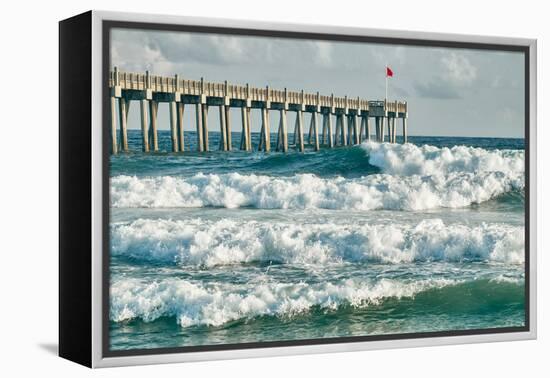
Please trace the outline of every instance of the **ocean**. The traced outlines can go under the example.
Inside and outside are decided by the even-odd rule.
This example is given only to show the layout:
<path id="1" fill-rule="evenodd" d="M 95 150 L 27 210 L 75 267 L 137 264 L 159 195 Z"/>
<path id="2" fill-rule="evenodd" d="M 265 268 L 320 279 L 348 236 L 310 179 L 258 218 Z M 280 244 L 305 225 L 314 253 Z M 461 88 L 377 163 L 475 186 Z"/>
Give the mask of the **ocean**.
<path id="1" fill-rule="evenodd" d="M 354 146 L 298 152 L 292 146 L 287 154 L 275 152 L 276 133 L 271 135 L 272 153 L 238 151 L 241 133 L 232 133 L 233 152 L 218 152 L 219 133 L 210 132 L 210 153 L 170 153 L 170 132 L 159 131 L 161 153 L 141 153 L 141 132 L 129 129 L 130 153 L 110 156 L 110 275 L 109 344 L 112 351 L 342 337 L 516 327 L 525 326 L 525 156 L 523 139 L 441 137 L 409 137 L 409 144 L 395 144 L 367 142 Z M 186 148 L 195 148 L 195 133 L 186 131 Z M 253 133 L 253 145 L 257 147 L 259 135 Z"/>

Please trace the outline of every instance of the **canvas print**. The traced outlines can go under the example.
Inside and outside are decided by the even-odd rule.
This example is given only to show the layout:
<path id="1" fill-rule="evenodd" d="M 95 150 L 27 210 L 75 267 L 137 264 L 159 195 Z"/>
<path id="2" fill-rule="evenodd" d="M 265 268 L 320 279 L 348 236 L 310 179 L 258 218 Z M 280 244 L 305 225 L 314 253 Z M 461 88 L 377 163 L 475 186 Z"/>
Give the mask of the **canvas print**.
<path id="1" fill-rule="evenodd" d="M 108 115 L 104 131 L 109 135 L 109 219 L 107 344 L 110 352 L 130 352 L 258 344 L 366 340 L 377 338 L 526 330 L 526 288 L 525 53 L 508 49 L 446 46 L 277 35 L 272 36 L 201 30 L 157 30 L 149 28 L 115 27 L 109 31 Z"/>

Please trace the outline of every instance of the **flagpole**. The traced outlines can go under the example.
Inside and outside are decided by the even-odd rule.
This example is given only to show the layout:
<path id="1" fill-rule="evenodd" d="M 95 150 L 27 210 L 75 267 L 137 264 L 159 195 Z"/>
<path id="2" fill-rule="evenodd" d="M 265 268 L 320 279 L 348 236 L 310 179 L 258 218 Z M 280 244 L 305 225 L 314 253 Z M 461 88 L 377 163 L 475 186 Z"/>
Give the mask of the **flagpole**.
<path id="1" fill-rule="evenodd" d="M 387 103 L 388 93 L 388 80 L 387 69 L 388 65 L 386 63 L 385 70 L 385 100 Z"/>

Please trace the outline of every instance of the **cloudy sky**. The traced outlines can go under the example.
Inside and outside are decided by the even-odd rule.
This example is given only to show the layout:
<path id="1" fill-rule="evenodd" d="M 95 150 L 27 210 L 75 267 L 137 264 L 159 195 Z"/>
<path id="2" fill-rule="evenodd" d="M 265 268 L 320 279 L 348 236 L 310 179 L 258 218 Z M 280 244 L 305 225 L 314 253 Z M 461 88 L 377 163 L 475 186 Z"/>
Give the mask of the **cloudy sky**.
<path id="1" fill-rule="evenodd" d="M 389 79 L 389 100 L 406 100 L 409 104 L 409 134 L 416 135 L 480 136 L 523 137 L 524 113 L 524 62 L 522 53 L 357 43 L 195 33 L 112 29 L 111 34 L 111 67 L 117 66 L 124 71 L 143 72 L 148 69 L 152 74 L 172 76 L 177 73 L 184 78 L 221 82 L 227 80 L 231 83 L 283 89 L 298 90 L 372 99 L 383 99 L 385 90 L 385 64 L 389 65 L 394 72 L 394 77 Z M 167 105 L 162 103 L 159 110 L 159 129 L 168 129 Z M 138 107 L 135 103 L 130 110 L 130 128 L 139 128 Z M 185 114 L 186 129 L 192 130 L 193 109 Z M 239 130 L 236 110 L 232 127 L 235 132 Z M 212 112 L 212 131 L 217 118 L 217 112 Z M 257 121 L 254 129 L 260 129 Z"/>

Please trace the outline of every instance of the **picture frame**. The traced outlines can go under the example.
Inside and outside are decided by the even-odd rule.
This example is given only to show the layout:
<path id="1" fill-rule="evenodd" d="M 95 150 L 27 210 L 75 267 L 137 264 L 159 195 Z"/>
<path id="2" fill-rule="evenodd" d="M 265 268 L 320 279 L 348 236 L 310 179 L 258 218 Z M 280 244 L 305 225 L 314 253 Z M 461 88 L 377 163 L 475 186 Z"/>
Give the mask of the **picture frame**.
<path id="1" fill-rule="evenodd" d="M 536 114 L 536 41 L 528 39 L 463 35 L 293 24 L 95 11 L 90 11 L 60 22 L 59 43 L 59 153 L 60 157 L 59 306 L 59 355 L 88 367 L 101 367 L 334 352 L 531 339 L 536 338 Z M 362 142 L 363 118 L 359 111 L 367 109 L 365 124 L 367 139 L 374 133 L 379 142 L 385 142 L 384 122 L 388 122 L 389 142 L 407 141 L 408 126 L 412 140 L 415 108 L 407 102 L 387 102 L 387 80 L 394 73 L 386 63 L 386 100 L 341 97 L 321 92 L 245 85 L 247 92 L 242 94 L 243 83 L 210 81 L 195 77 L 189 79 L 143 72 L 134 77 L 124 75 L 124 84 L 120 85 L 121 73 L 111 62 L 112 33 L 113 29 L 242 37 L 275 38 L 292 41 L 316 41 L 413 47 L 516 53 L 522 56 L 522 151 L 524 183 L 520 214 L 515 216 L 523 219 L 522 292 L 522 304 L 525 316 L 523 325 L 403 332 L 386 332 L 371 334 L 332 334 L 326 329 L 327 337 L 282 338 L 261 336 L 254 340 L 162 346 L 112 349 L 111 334 L 117 327 L 112 317 L 126 321 L 123 314 L 113 314 L 112 258 L 113 218 L 113 194 L 112 157 L 130 137 L 120 132 L 121 112 L 110 111 L 125 91 L 140 92 L 130 101 L 140 101 L 142 129 L 130 143 L 152 153 L 158 137 L 151 121 L 142 114 L 153 109 L 148 102 L 168 103 L 170 131 L 166 130 L 165 156 L 175 153 L 186 137 L 183 154 L 201 144 L 200 157 L 217 147 L 208 142 L 209 130 L 201 133 L 207 140 L 200 142 L 198 128 L 194 143 L 188 129 L 176 127 L 180 101 L 173 96 L 189 96 L 188 104 L 200 104 L 230 108 L 265 109 L 323 114 L 326 107 L 328 116 L 321 122 L 312 116 L 313 142 L 305 142 L 307 125 L 303 123 L 296 149 L 303 153 L 305 143 L 315 151 L 328 142 L 323 131 L 323 143 L 318 134 L 331 123 L 331 114 L 336 122 L 328 128 L 327 138 L 339 138 L 341 144 L 358 145 Z M 263 146 L 264 155 L 280 148 L 283 155 L 290 148 L 282 115 L 280 124 L 254 136 L 244 133 L 244 151 Z M 199 321 L 178 311 L 178 325 Z M 263 127 L 269 124 L 269 110 L 261 114 Z M 225 154 L 232 128 L 221 142 Z M 147 316 L 134 309 L 131 319 Z M 243 131 L 252 122 L 243 115 Z M 148 207 L 139 201 L 128 208 Z M 200 324 L 206 330 L 217 322 Z M 230 118 L 230 113 L 219 113 L 220 125 L 223 116 Z M 200 260 L 198 267 L 204 272 L 205 260 Z M 131 287 L 120 286 L 121 291 L 133 292 Z M 169 93 L 171 97 L 161 98 L 158 93 Z M 243 200 L 244 206 L 260 207 Z M 397 133 L 400 120 L 404 134 Z M 349 107 L 355 119 L 347 118 Z M 216 207 L 220 205 L 208 204 L 200 207 Z M 370 126 L 369 116 L 377 123 Z M 234 149 L 242 147 L 234 140 Z M 264 272 L 272 267 L 261 265 Z M 218 128 L 210 125 L 210 133 Z M 402 215 L 407 208 L 398 208 Z M 284 130 L 278 136 L 275 129 Z M 225 203 L 220 207 L 233 208 Z M 176 219 L 173 213 L 167 219 Z"/>

